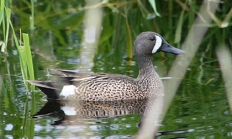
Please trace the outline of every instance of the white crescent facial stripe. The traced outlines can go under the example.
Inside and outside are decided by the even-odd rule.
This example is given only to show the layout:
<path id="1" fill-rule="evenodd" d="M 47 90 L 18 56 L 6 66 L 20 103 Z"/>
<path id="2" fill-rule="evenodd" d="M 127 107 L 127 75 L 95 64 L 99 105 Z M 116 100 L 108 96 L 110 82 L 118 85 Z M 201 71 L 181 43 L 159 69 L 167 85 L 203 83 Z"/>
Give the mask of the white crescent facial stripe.
<path id="1" fill-rule="evenodd" d="M 159 48 L 161 47 L 162 41 L 161 37 L 160 37 L 156 35 L 155 38 L 156 36 L 156 42 L 154 47 L 153 48 L 152 53 L 156 53 Z"/>

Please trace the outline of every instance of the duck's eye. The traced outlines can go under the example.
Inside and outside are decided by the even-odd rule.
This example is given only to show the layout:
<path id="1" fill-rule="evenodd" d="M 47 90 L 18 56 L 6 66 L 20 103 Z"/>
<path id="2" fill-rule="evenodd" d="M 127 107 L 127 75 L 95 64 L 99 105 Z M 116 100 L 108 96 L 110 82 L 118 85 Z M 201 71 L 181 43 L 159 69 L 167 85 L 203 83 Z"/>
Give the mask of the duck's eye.
<path id="1" fill-rule="evenodd" d="M 157 39 L 155 37 L 151 37 L 150 39 L 151 41 L 155 41 Z"/>

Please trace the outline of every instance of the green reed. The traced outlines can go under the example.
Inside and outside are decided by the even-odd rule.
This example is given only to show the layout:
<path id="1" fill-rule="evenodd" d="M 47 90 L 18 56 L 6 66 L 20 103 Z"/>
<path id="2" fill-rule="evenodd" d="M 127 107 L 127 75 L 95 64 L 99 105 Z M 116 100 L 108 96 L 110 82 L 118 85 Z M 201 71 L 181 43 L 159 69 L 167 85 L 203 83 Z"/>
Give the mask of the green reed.
<path id="1" fill-rule="evenodd" d="M 29 38 L 28 34 L 22 33 L 24 34 L 19 33 L 20 39 L 18 39 L 14 29 L 14 26 L 12 25 L 11 16 L 11 9 L 7 7 L 4 6 L 4 1 L 1 1 L 1 7 L 0 12 L 1 10 L 0 17 L 0 24 L 2 27 L 3 40 L 5 47 L 5 49 L 2 49 L 2 52 L 6 52 L 8 43 L 8 38 L 10 35 L 10 30 L 12 33 L 13 37 L 16 47 L 17 48 L 19 53 L 20 65 L 24 82 L 28 91 L 28 86 L 26 82 L 26 80 L 31 79 L 29 80 L 34 80 L 34 70 L 33 65 L 31 52 L 30 47 Z M 34 87 L 32 87 L 32 91 L 34 91 Z M 22 43 L 22 44 L 20 43 L 21 41 Z"/>
<path id="2" fill-rule="evenodd" d="M 23 45 L 21 45 L 17 46 L 19 53 L 20 61 L 20 65 L 25 85 L 29 92 L 28 83 L 25 81 L 29 79 L 31 80 L 34 80 L 34 71 L 32 57 L 31 52 L 29 39 L 29 35 L 24 33 L 22 33 L 22 38 Z M 23 136 L 30 137 L 28 138 L 33 138 L 34 134 L 34 124 L 35 124 L 34 120 L 29 120 L 28 122 L 29 116 L 29 107 L 28 98 L 27 98 L 25 103 L 24 104 L 24 111 L 25 117 L 23 121 Z M 32 91 L 31 98 L 32 96 L 31 105 L 31 113 L 35 113 L 35 96 L 34 94 L 35 86 L 31 86 L 30 91 Z M 21 36 L 21 32 L 20 35 Z M 21 37 L 20 38 L 21 41 Z"/>
<path id="3" fill-rule="evenodd" d="M 28 80 L 33 80 L 35 79 L 34 75 L 34 71 L 32 58 L 30 45 L 29 36 L 28 34 L 22 33 L 22 35 L 20 31 L 20 43 L 21 41 L 21 37 L 22 39 L 23 44 L 17 45 L 16 46 L 18 50 L 19 54 L 20 64 L 22 74 L 24 81 L 24 83 L 28 91 L 29 91 L 29 87 L 28 82 L 25 81 Z M 28 120 L 29 118 L 29 113 L 35 113 L 35 96 L 34 94 L 35 86 L 31 86 L 30 91 L 32 91 L 31 98 L 32 98 L 31 103 L 31 111 L 29 108 L 29 101 L 28 96 L 24 104 L 24 113 L 25 117 L 23 120 L 23 125 L 22 136 L 30 138 L 33 138 L 34 136 L 34 129 L 35 121 L 33 120 Z M 14 36 L 15 38 L 17 37 L 15 36 Z M 13 31 L 13 28 L 12 29 Z"/>
<path id="4" fill-rule="evenodd" d="M 33 31 L 35 29 L 34 22 L 34 0 L 29 0 L 31 1 L 31 5 L 30 8 L 31 6 L 31 10 L 30 23 L 30 29 Z"/>
<path id="5" fill-rule="evenodd" d="M 33 80 L 35 79 L 34 74 L 34 70 L 32 58 L 31 51 L 30 43 L 29 39 L 29 35 L 25 33 L 22 33 L 22 35 L 20 31 L 20 43 L 21 41 L 21 37 L 23 43 L 19 45 L 17 45 L 17 48 L 19 53 L 20 61 L 20 65 L 24 81 L 24 85 L 25 84 L 28 91 L 29 91 L 28 84 L 29 83 L 25 81 L 29 79 L 32 80 Z M 31 138 L 35 137 L 34 136 L 34 129 L 35 121 L 33 120 L 29 120 L 28 122 L 29 116 L 29 111 L 31 111 L 31 113 L 35 113 L 35 96 L 34 94 L 35 86 L 31 86 L 30 91 L 32 91 L 32 97 L 31 106 L 31 110 L 29 110 L 29 109 L 28 97 L 24 105 L 25 109 L 24 108 L 25 117 L 23 120 L 23 126 L 22 135 Z M 34 28 L 34 24 L 32 21 L 31 27 L 32 31 Z"/>
<path id="6" fill-rule="evenodd" d="M 218 59 L 219 63 L 221 67 L 220 69 L 221 69 L 222 74 L 225 85 L 225 87 L 227 95 L 228 101 L 230 107 L 230 111 L 232 115 L 232 71 L 231 73 L 232 66 L 232 62 L 231 58 L 232 56 L 230 52 L 229 48 L 223 45 L 219 47 L 218 47 L 216 52 Z"/>
<path id="7" fill-rule="evenodd" d="M 33 80 L 35 79 L 34 76 L 34 71 L 32 59 L 31 51 L 30 47 L 29 38 L 28 34 L 23 33 L 22 35 L 23 37 L 23 41 L 22 41 L 24 45 L 17 46 L 19 52 L 20 62 L 21 69 L 24 80 L 24 83 L 27 84 L 26 80 L 31 79 L 29 80 Z M 34 86 L 32 86 L 32 91 L 34 91 Z"/>
<path id="8" fill-rule="evenodd" d="M 34 80 L 34 71 L 31 52 L 30 46 L 29 35 L 25 33 L 21 33 L 21 31 L 17 34 L 11 20 L 12 10 L 7 7 L 12 7 L 10 6 L 6 7 L 5 4 L 5 0 L 1 1 L 0 18 L 0 25 L 2 29 L 2 35 L 3 39 L 1 48 L 2 52 L 7 53 L 8 48 L 9 36 L 13 36 L 14 43 L 18 51 L 18 53 L 23 80 L 26 87 L 27 91 L 29 91 L 29 86 L 26 80 Z M 23 135 L 16 135 L 28 138 L 33 138 L 34 134 L 34 120 L 28 120 L 29 116 L 29 111 L 33 113 L 35 112 L 35 97 L 33 91 L 34 93 L 35 87 L 33 86 L 32 85 L 30 89 L 32 92 L 31 99 L 32 97 L 31 106 L 31 110 L 30 111 L 29 109 L 29 104 L 28 97 L 26 100 L 24 106 L 24 113 L 25 117 L 23 122 L 22 123 L 23 130 L 20 128 L 18 133 L 20 133 Z M 1 91 L 4 85 L 1 81 L 0 83 L 1 87 Z M 8 104 L 11 100 L 7 101 L 6 97 L 5 97 L 4 102 L 8 102 Z M 32 21 L 31 25 L 32 30 L 34 25 L 34 23 Z M 8 94 L 3 94 L 5 95 L 3 96 L 8 96 Z M 20 36 L 19 38 L 18 40 L 18 36 Z M 7 91 L 3 91 L 6 93 Z M 10 92 L 8 91 L 11 95 L 10 90 Z M 11 75 L 10 72 L 9 75 Z M 33 12 L 33 7 L 32 10 Z M 4 45 L 5 47 L 2 46 Z"/>
<path id="9" fill-rule="evenodd" d="M 11 10 L 8 8 L 4 7 L 4 3 L 5 2 L 1 1 L 1 5 L 0 9 L 1 7 L 0 12 L 1 10 L 0 15 L 0 25 L 2 26 L 3 40 L 2 44 L 1 48 L 2 47 L 1 51 L 4 52 L 5 52 L 8 41 L 9 31 L 10 24 L 11 20 L 10 21 L 11 14 Z"/>

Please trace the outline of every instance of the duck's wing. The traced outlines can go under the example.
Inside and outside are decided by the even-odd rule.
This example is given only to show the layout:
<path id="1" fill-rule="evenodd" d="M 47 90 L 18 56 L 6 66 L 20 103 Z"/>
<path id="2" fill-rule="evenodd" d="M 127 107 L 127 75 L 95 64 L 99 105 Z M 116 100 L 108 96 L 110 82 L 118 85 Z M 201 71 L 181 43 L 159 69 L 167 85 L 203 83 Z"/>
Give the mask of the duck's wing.
<path id="1" fill-rule="evenodd" d="M 81 81 L 94 78 L 97 76 L 99 76 L 98 74 L 92 73 L 81 73 L 77 71 L 73 70 L 65 70 L 55 69 L 51 69 L 53 75 L 55 75 L 64 79 L 70 84 L 73 84 L 74 78 L 76 82 L 77 81 Z"/>
<path id="2" fill-rule="evenodd" d="M 120 80 L 125 78 L 128 79 L 134 79 L 130 77 L 125 75 L 118 74 L 114 74 L 98 73 L 81 73 L 77 71 L 73 70 L 65 70 L 55 69 L 51 69 L 51 72 L 52 70 L 54 74 L 58 75 L 58 76 L 63 78 L 71 84 L 73 84 L 73 82 L 77 82 L 80 81 L 93 79 L 97 80 L 100 79 L 102 80 L 111 78 L 112 79 L 116 79 L 114 80 L 120 79 Z"/>
<path id="3" fill-rule="evenodd" d="M 68 70 L 54 69 L 49 69 L 52 71 L 51 74 L 55 75 L 53 74 L 58 75 L 64 77 L 74 77 L 78 78 L 79 76 L 79 78 L 91 76 L 95 75 L 97 74 L 91 73 L 80 73 L 79 71 L 75 70 Z"/>

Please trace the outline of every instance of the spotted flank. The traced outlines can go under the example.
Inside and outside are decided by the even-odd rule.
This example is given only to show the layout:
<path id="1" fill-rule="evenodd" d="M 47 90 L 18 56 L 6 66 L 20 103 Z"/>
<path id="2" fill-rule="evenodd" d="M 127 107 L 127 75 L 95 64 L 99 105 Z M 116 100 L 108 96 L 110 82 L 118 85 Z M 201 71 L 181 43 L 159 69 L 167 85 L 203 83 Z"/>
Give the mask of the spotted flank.
<path id="1" fill-rule="evenodd" d="M 147 98 L 151 96 L 161 96 L 164 94 L 164 90 L 162 82 L 159 76 L 153 68 L 152 55 L 150 55 L 161 51 L 163 52 L 175 54 L 175 55 L 184 53 L 185 52 L 174 47 L 169 44 L 158 34 L 154 32 L 144 32 L 137 36 L 134 45 L 134 50 L 136 58 L 138 63 L 139 73 L 137 78 L 133 78 L 128 76 L 118 74 L 96 73 L 80 73 L 76 71 L 52 69 L 52 72 L 59 77 L 56 82 L 48 81 L 27 81 L 30 83 L 37 86 L 40 90 L 46 94 L 48 99 L 59 99 L 72 100 L 95 101 L 108 101 L 137 99 L 143 99 Z"/>

